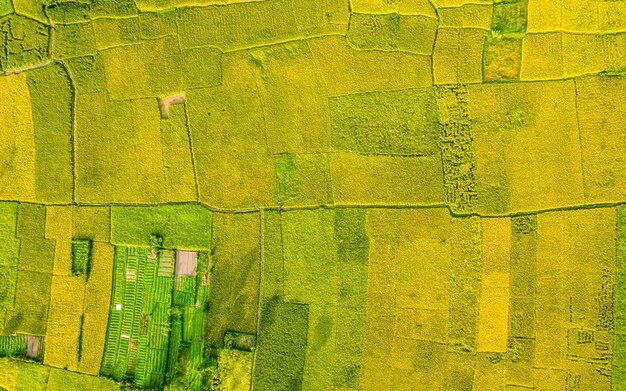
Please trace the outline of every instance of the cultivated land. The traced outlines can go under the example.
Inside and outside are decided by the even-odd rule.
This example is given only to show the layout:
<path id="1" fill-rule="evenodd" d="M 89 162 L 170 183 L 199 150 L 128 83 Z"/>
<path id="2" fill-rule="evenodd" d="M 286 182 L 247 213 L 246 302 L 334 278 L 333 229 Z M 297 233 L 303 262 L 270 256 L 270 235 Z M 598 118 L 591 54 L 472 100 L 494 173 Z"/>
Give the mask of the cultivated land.
<path id="1" fill-rule="evenodd" d="M 626 0 L 0 0 L 0 390 L 114 390 L 119 389 L 224 390 L 460 390 L 625 391 L 626 377 Z"/>

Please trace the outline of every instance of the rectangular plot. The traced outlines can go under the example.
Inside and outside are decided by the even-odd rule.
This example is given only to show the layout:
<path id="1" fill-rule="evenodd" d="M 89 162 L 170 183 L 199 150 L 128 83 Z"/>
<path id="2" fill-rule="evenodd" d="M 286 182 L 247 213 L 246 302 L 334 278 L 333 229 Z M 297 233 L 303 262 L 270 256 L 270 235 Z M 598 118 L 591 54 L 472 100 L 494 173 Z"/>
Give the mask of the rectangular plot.
<path id="1" fill-rule="evenodd" d="M 418 157 L 366 156 L 350 153 L 336 153 L 331 155 L 330 163 L 334 198 L 335 202 L 341 204 L 364 204 L 368 205 L 403 204 L 412 204 L 429 205 L 442 203 L 444 198 L 442 178 L 441 159 L 437 156 Z"/>
<path id="2" fill-rule="evenodd" d="M 79 336 L 81 332 L 81 319 L 83 315 L 83 305 L 85 289 L 85 279 L 75 276 L 53 276 L 50 294 L 50 307 L 46 332 L 46 344 L 44 356 L 44 364 L 60 368 L 64 368 L 75 371 L 78 369 L 79 347 Z"/>
<path id="3" fill-rule="evenodd" d="M 335 230 L 338 242 L 338 263 L 337 272 L 340 279 L 336 329 L 334 371 L 333 385 L 337 387 L 354 387 L 358 386 L 363 349 L 363 342 L 365 323 L 365 309 L 367 297 L 368 261 L 369 240 L 365 234 L 365 210 L 350 210 L 346 209 L 335 211 Z"/>
<path id="4" fill-rule="evenodd" d="M 479 323 L 477 345 L 477 352 L 506 352 L 507 348 L 508 334 L 510 287 L 510 260 L 511 222 L 509 218 L 502 218 L 498 219 L 481 219 L 482 233 L 482 261 L 481 286 L 479 306 Z"/>
<path id="5" fill-rule="evenodd" d="M 166 197 L 158 104 L 154 99 L 140 99 L 129 101 L 109 101 L 106 95 L 98 93 L 77 96 L 77 132 L 76 136 L 77 150 L 76 162 L 77 166 L 77 198 L 84 202 L 153 202 L 164 201 Z M 116 129 L 115 138 L 111 132 L 112 128 Z"/>
<path id="6" fill-rule="evenodd" d="M 169 206 L 147 207 L 115 207 L 111 208 L 112 243 L 120 245 L 137 245 L 150 246 L 150 236 L 155 234 L 163 237 L 163 247 L 192 250 L 210 249 L 211 243 L 211 236 L 212 214 L 208 209 L 198 205 L 171 205 Z"/>
<path id="7" fill-rule="evenodd" d="M 522 41 L 522 56 L 520 74 L 520 80 L 537 80 L 560 79 L 564 77 L 564 65 L 562 49 L 562 35 L 559 31 L 552 33 L 547 33 L 527 34 Z"/>
<path id="8" fill-rule="evenodd" d="M 262 103 L 257 90 L 258 75 L 250 58 L 249 52 L 234 52 L 223 56 L 223 82 L 220 87 L 207 89 L 189 90 L 187 94 L 187 110 L 195 160 L 202 163 L 196 166 L 200 200 L 212 206 L 226 208 L 256 207 L 260 205 L 276 205 L 276 175 L 274 161 L 267 145 Z"/>
<path id="9" fill-rule="evenodd" d="M 352 13 L 346 38 L 351 44 L 360 49 L 374 50 L 403 50 L 419 54 L 431 55 L 437 28 L 437 22 L 431 17 L 413 15 L 400 15 L 396 13 L 377 14 L 359 13 Z"/>
<path id="10" fill-rule="evenodd" d="M 277 154 L 275 158 L 278 199 L 281 205 L 323 205 L 332 203 L 332 190 L 330 184 L 330 169 L 327 154 Z"/>
<path id="11" fill-rule="evenodd" d="M 224 7 L 186 7 L 178 13 L 178 22 L 181 48 L 186 48 L 213 45 L 225 50 L 230 50 L 281 41 L 290 40 L 298 36 L 297 24 L 289 0 L 269 0 L 260 2 L 232 4 Z"/>
<path id="12" fill-rule="evenodd" d="M 165 186 L 169 201 L 189 201 L 197 199 L 196 188 L 196 182 L 192 148 L 189 136 L 189 132 L 187 118 L 186 105 L 181 105 L 170 106 L 168 110 L 168 119 L 161 120 L 161 141 L 162 145 L 166 180 Z"/>
<path id="13" fill-rule="evenodd" d="M 33 123 L 35 135 L 35 151 L 36 163 L 35 168 L 37 201 L 47 203 L 65 203 L 72 200 L 73 187 L 72 160 L 72 117 L 71 108 L 73 99 L 70 82 L 66 71 L 59 65 L 55 64 L 28 72 L 27 84 L 29 88 L 33 115 Z M 52 100 L 48 99 L 51 95 L 56 97 Z"/>
<path id="14" fill-rule="evenodd" d="M 308 45 L 302 41 L 256 49 L 250 52 L 257 71 L 260 71 L 261 77 L 256 82 L 263 109 L 268 148 L 271 154 L 284 153 L 306 153 L 327 152 L 331 149 L 329 128 L 330 118 L 327 92 L 316 61 Z"/>
<path id="15" fill-rule="evenodd" d="M 387 92 L 358 94 L 331 98 L 330 102 L 332 123 L 332 135 L 333 147 L 334 151 L 355 152 L 370 154 L 401 155 L 431 155 L 438 151 L 439 131 L 437 111 L 434 94 L 430 88 Z"/>
<path id="16" fill-rule="evenodd" d="M 50 298 L 51 274 L 28 271 L 18 271 L 17 291 L 21 294 L 16 295 L 15 306 L 13 311 L 7 312 L 4 331 L 10 334 L 17 332 L 33 335 L 45 335 Z"/>
<path id="17" fill-rule="evenodd" d="M 626 175 L 622 169 L 626 163 L 626 151 L 622 147 L 626 141 L 626 135 L 624 121 L 626 117 L 626 111 L 620 103 L 626 96 L 626 79 L 620 75 L 613 77 L 587 77 L 576 81 L 578 110 L 582 148 L 582 160 L 586 201 L 595 203 L 620 201 L 626 197 Z"/>
<path id="18" fill-rule="evenodd" d="M 53 269 L 55 249 L 55 242 L 52 240 L 28 238 L 30 239 L 22 239 L 20 249 L 19 264 L 18 266 L 20 270 L 25 270 L 44 273 L 51 273 Z"/>
<path id="19" fill-rule="evenodd" d="M 436 84 L 478 83 L 482 82 L 482 55 L 486 31 L 479 29 L 440 28 L 438 33 L 433 56 L 434 80 Z M 460 52 L 459 48 L 464 48 Z"/>
<path id="20" fill-rule="evenodd" d="M 84 315 L 81 338 L 81 355 L 78 366 L 80 372 L 91 374 L 98 374 L 103 360 L 104 349 L 107 330 L 106 326 L 111 302 L 111 293 L 113 278 L 113 271 L 114 249 L 112 245 L 95 242 L 92 249 L 92 260 L 89 278 L 85 287 Z"/>
<path id="21" fill-rule="evenodd" d="M 0 101 L 8 102 L 9 108 L 0 112 L 0 136 L 0 163 L 3 168 L 0 172 L 0 180 L 3 184 L 0 188 L 0 196 L 5 200 L 34 201 L 36 194 L 36 165 L 34 127 L 31 111 L 31 106 L 26 74 L 23 73 L 0 78 Z"/>
<path id="22" fill-rule="evenodd" d="M 105 207 L 92 206 L 88 207 L 72 207 L 72 232 L 74 238 L 102 242 L 109 242 L 110 238 L 110 207 Z"/>
<path id="23" fill-rule="evenodd" d="M 55 275 L 67 275 L 71 274 L 72 260 L 71 254 L 72 226 L 72 207 L 50 206 L 46 208 L 46 216 L 45 235 L 46 239 L 53 239 L 55 243 L 55 247 L 53 273 Z"/>
<path id="24" fill-rule="evenodd" d="M 330 97 L 357 93 L 432 86 L 432 76 L 430 56 L 397 52 L 363 51 L 352 49 L 343 37 L 331 37 L 316 38 L 308 41 L 308 45 L 315 58 Z"/>
<path id="25" fill-rule="evenodd" d="M 450 282 L 448 290 L 450 298 L 449 321 L 448 330 L 451 350 L 462 353 L 476 350 L 476 338 L 478 334 L 479 304 L 481 268 L 481 255 L 480 218 L 463 218 L 461 219 L 453 219 L 451 238 L 446 241 L 450 246 Z"/>
<path id="26" fill-rule="evenodd" d="M 222 346 L 225 331 L 237 331 L 247 333 L 255 333 L 256 327 L 259 289 L 260 267 L 260 216 L 256 213 L 238 215 L 226 214 L 216 214 L 214 217 L 212 241 L 215 251 L 211 259 L 213 270 L 211 277 L 211 291 L 209 297 L 205 341 L 216 346 Z"/>
<path id="27" fill-rule="evenodd" d="M 469 86 L 468 91 L 469 115 L 472 120 L 472 131 L 476 162 L 478 209 L 490 213 L 503 213 L 507 211 L 526 211 L 583 204 L 584 200 L 580 145 L 576 119 L 576 93 L 574 82 L 570 80 L 538 83 L 497 83 Z M 543 131 L 548 124 L 553 130 L 548 134 Z M 546 98 L 552 101 L 555 105 L 545 105 Z"/>
<path id="28" fill-rule="evenodd" d="M 282 302 L 279 298 L 271 298 L 263 303 L 255 371 L 253 372 L 255 388 L 262 389 L 300 389 L 302 385 L 304 368 L 306 359 L 308 326 L 308 305 Z M 285 357 L 277 362 L 276 357 Z"/>

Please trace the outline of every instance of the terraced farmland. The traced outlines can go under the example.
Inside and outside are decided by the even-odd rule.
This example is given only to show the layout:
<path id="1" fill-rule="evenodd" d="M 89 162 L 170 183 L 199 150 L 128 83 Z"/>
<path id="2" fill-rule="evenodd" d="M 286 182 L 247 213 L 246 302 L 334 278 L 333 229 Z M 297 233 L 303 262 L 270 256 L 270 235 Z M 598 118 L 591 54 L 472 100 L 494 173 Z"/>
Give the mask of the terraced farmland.
<path id="1" fill-rule="evenodd" d="M 244 391 L 451 390 L 626 391 L 626 0 L 0 0 L 0 390 L 183 390 Z"/>

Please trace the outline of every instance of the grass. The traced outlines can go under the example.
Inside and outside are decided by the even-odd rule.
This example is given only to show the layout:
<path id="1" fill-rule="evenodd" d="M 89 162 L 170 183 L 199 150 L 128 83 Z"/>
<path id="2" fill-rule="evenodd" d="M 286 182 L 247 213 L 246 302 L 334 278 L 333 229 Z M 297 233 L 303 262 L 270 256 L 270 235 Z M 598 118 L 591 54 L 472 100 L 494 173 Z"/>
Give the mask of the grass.
<path id="1" fill-rule="evenodd" d="M 85 275 L 85 278 L 87 278 L 91 262 L 91 256 L 92 242 L 88 240 L 72 240 L 72 270 L 73 274 L 78 275 Z"/>
<path id="2" fill-rule="evenodd" d="M 111 207 L 111 242 L 117 245 L 149 245 L 150 235 L 156 234 L 164 238 L 163 247 L 168 248 L 199 250 L 209 250 L 211 246 L 212 213 L 203 207 L 196 205 L 174 205 L 159 207 Z"/>

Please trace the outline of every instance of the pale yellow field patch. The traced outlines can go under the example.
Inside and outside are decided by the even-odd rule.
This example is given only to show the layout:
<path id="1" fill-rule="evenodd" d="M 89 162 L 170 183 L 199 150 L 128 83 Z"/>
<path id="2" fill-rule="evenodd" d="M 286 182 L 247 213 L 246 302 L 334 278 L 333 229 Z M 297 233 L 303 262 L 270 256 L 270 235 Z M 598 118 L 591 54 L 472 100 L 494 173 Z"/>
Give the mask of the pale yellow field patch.
<path id="1" fill-rule="evenodd" d="M 35 201 L 35 147 L 33 122 L 31 113 L 30 96 L 25 73 L 12 75 L 0 77 L 0 100 L 3 106 L 0 112 L 0 198 L 5 200 L 26 201 Z"/>
<path id="2" fill-rule="evenodd" d="M 541 80 L 558 79 L 562 78 L 564 74 L 562 48 L 562 33 L 542 33 L 540 34 L 528 34 L 523 38 L 522 45 L 522 60 L 520 74 L 520 80 Z"/>
<path id="3" fill-rule="evenodd" d="M 72 248 L 71 244 L 72 236 L 72 208 L 61 206 L 50 206 L 46 208 L 46 220 L 45 235 L 46 239 L 51 239 L 55 240 L 55 256 L 53 270 L 53 274 L 63 276 L 69 276 L 72 272 Z"/>
<path id="4" fill-rule="evenodd" d="M 112 283 L 112 274 L 114 255 L 114 246 L 104 243 L 94 242 L 92 250 L 92 260 L 89 279 L 85 287 L 84 300 L 84 314 L 81 353 L 81 358 L 78 364 L 78 371 L 94 375 L 99 373 L 106 338 Z"/>
<path id="5" fill-rule="evenodd" d="M 528 0 L 527 32 L 532 33 L 540 32 L 561 31 L 561 26 L 562 0 Z"/>
<path id="6" fill-rule="evenodd" d="M 482 261 L 481 284 L 479 302 L 479 324 L 477 346 L 477 352 L 506 352 L 507 348 L 509 323 L 510 273 L 511 222 L 510 218 L 499 218 L 495 219 L 481 219 L 482 233 Z"/>
<path id="7" fill-rule="evenodd" d="M 50 297 L 50 304 L 46 334 L 44 360 L 44 364 L 60 368 L 65 368 L 73 371 L 77 371 L 79 341 L 85 284 L 84 278 L 80 276 L 53 276 Z"/>

